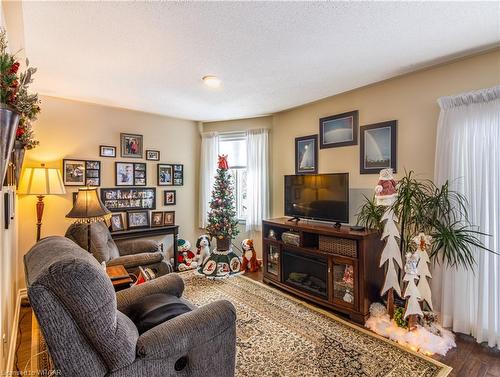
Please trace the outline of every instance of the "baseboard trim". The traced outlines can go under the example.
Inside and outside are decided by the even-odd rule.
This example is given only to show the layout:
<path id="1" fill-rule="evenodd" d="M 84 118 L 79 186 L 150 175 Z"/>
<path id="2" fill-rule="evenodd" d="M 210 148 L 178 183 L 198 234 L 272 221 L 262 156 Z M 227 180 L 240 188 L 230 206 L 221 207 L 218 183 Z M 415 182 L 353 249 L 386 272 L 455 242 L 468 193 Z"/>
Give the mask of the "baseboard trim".
<path id="1" fill-rule="evenodd" d="M 10 338 L 9 348 L 6 369 L 6 371 L 12 371 L 14 366 L 15 355 L 18 337 L 21 302 L 23 298 L 28 298 L 26 287 L 18 291 L 17 295 L 13 321 L 12 328 L 12 332 Z"/>

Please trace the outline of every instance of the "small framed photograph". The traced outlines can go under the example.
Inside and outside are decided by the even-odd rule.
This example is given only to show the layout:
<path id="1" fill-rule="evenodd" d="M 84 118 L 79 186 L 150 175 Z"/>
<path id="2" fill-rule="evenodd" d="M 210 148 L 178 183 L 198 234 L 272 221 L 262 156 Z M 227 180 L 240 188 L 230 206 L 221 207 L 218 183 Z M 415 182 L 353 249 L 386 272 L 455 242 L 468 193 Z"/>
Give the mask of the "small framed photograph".
<path id="1" fill-rule="evenodd" d="M 163 226 L 164 213 L 160 211 L 153 211 L 151 217 L 151 226 L 154 227 L 158 227 Z"/>
<path id="2" fill-rule="evenodd" d="M 120 213 L 116 214 L 112 214 L 110 222 L 111 227 L 111 231 L 120 231 L 125 230 L 122 214 Z"/>
<path id="3" fill-rule="evenodd" d="M 146 160 L 157 161 L 161 160 L 160 159 L 160 151 L 156 150 L 146 150 Z"/>
<path id="4" fill-rule="evenodd" d="M 64 185 L 69 186 L 86 186 L 85 177 L 85 160 L 77 160 L 63 159 L 63 181 Z"/>
<path id="5" fill-rule="evenodd" d="M 121 153 L 121 157 L 142 158 L 143 154 L 143 136 L 141 135 L 135 134 L 121 133 L 120 136 Z"/>
<path id="6" fill-rule="evenodd" d="M 115 162 L 115 186 L 134 186 L 134 163 L 128 162 Z"/>
<path id="7" fill-rule="evenodd" d="M 128 228 L 131 229 L 139 228 L 144 227 L 149 227 L 150 223 L 149 222 L 149 212 L 146 210 L 138 210 L 136 211 L 131 211 L 127 212 L 128 220 Z"/>
<path id="8" fill-rule="evenodd" d="M 379 174 L 380 170 L 386 168 L 392 168 L 394 173 L 396 173 L 397 161 L 397 155 L 396 151 L 397 143 L 397 120 L 383 122 L 364 126 L 361 127 L 360 138 L 360 174 Z"/>
<path id="9" fill-rule="evenodd" d="M 101 162 L 99 161 L 92 160 L 88 160 L 84 162 L 86 167 L 85 176 L 85 181 L 86 186 L 100 186 L 101 166 Z"/>
<path id="10" fill-rule="evenodd" d="M 134 163 L 134 185 L 137 186 L 146 186 L 147 181 L 146 180 L 146 164 L 144 163 Z"/>
<path id="11" fill-rule="evenodd" d="M 170 225 L 175 225 L 175 211 L 166 211 L 164 212 L 163 225 L 167 226 Z"/>
<path id="12" fill-rule="evenodd" d="M 116 156 L 116 147 L 114 146 L 100 145 L 100 151 L 99 155 L 102 157 L 106 157 L 115 158 Z"/>
<path id="13" fill-rule="evenodd" d="M 358 143 L 358 110 L 344 113 L 326 117 L 320 119 L 319 123 L 320 147 L 321 149 L 355 145 Z"/>
<path id="14" fill-rule="evenodd" d="M 318 135 L 311 135 L 309 136 L 300 137 L 295 139 L 295 174 L 318 174 Z"/>
<path id="15" fill-rule="evenodd" d="M 183 165 L 181 164 L 174 164 L 173 167 L 173 185 L 176 186 L 182 186 L 183 184 Z"/>
<path id="16" fill-rule="evenodd" d="M 169 186 L 173 185 L 173 166 L 169 164 L 159 164 L 157 165 L 158 181 L 158 186 Z"/>
<path id="17" fill-rule="evenodd" d="M 164 193 L 164 205 L 166 206 L 171 205 L 175 205 L 176 203 L 176 191 L 174 190 L 165 190 Z"/>

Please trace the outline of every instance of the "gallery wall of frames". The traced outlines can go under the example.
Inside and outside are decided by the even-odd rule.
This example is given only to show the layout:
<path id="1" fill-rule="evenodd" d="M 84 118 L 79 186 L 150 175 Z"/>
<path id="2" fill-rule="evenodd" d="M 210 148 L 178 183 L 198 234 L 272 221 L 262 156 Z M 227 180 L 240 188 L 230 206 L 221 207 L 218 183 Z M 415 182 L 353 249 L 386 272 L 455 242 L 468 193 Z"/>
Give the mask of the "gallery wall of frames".
<path id="1" fill-rule="evenodd" d="M 100 159 L 93 160 L 74 158 L 67 158 L 62 160 L 62 168 L 64 185 L 78 187 L 88 186 L 99 187 L 100 197 L 103 203 L 112 213 L 109 224 L 111 231 L 120 231 L 131 229 L 150 227 L 159 227 L 175 225 L 175 211 L 156 211 L 158 200 L 161 206 L 175 206 L 177 202 L 177 191 L 175 187 L 184 185 L 184 165 L 176 162 L 167 161 L 158 150 L 145 149 L 143 135 L 135 134 L 121 133 L 118 147 L 113 145 L 99 145 L 99 158 L 116 159 L 113 171 L 103 171 Z M 104 175 L 113 177 L 114 187 L 101 187 L 101 179 Z M 157 178 L 152 182 L 148 182 L 148 169 L 153 169 Z M 119 147 L 120 157 L 116 154 Z M 72 196 L 75 201 L 77 192 Z"/>

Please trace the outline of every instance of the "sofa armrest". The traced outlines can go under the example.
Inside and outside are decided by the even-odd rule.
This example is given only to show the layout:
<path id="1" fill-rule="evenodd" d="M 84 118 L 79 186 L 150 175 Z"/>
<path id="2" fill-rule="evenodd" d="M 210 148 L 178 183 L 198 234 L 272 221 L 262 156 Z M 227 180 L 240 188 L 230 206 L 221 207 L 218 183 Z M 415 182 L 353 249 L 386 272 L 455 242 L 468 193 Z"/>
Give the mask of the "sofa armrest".
<path id="1" fill-rule="evenodd" d="M 141 298 L 152 294 L 163 293 L 176 296 L 181 297 L 184 290 L 184 281 L 176 274 L 168 274 L 142 284 L 119 291 L 116 295 L 117 301 L 117 309 L 126 315 L 129 315 L 129 307 Z"/>
<path id="2" fill-rule="evenodd" d="M 107 262 L 107 266 L 119 265 L 123 265 L 126 269 L 133 268 L 140 266 L 144 267 L 150 265 L 163 261 L 163 255 L 159 253 L 141 253 L 139 254 L 127 255 L 118 257 L 111 260 Z"/>
<path id="3" fill-rule="evenodd" d="M 191 349 L 210 342 L 215 338 L 219 336 L 228 337 L 221 343 L 228 344 L 232 343 L 236 344 L 236 312 L 235 308 L 229 301 L 223 300 L 218 300 L 202 307 L 174 318 L 155 327 L 142 334 L 138 339 L 137 344 L 137 353 L 139 357 L 147 359 L 153 359 L 175 357 L 185 355 Z"/>
<path id="4" fill-rule="evenodd" d="M 149 239 L 126 239 L 124 240 L 116 240 L 115 243 L 119 251 L 120 256 L 131 255 L 141 253 L 161 253 L 161 248 L 160 244 L 156 241 Z"/>

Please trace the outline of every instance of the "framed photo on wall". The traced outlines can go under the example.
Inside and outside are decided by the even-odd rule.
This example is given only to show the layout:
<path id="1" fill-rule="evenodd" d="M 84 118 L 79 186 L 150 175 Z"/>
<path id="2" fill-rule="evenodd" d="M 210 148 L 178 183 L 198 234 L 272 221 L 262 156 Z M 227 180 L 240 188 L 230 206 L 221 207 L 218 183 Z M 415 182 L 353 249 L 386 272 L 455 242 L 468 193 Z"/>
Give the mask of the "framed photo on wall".
<path id="1" fill-rule="evenodd" d="M 173 167 L 173 185 L 176 186 L 182 186 L 184 182 L 183 181 L 183 165 L 181 164 L 174 164 Z"/>
<path id="2" fill-rule="evenodd" d="M 85 185 L 88 186 L 100 186 L 101 182 L 100 180 L 101 178 L 101 163 L 100 161 L 92 160 L 86 160 L 85 163 Z"/>
<path id="3" fill-rule="evenodd" d="M 164 214 L 164 218 L 163 225 L 166 226 L 171 225 L 175 225 L 175 211 L 165 211 Z"/>
<path id="4" fill-rule="evenodd" d="M 146 186 L 147 182 L 146 173 L 147 175 L 146 167 L 146 163 L 120 162 L 115 162 L 115 186 Z"/>
<path id="5" fill-rule="evenodd" d="M 85 186 L 85 160 L 63 159 L 63 181 L 64 185 L 69 186 Z"/>
<path id="6" fill-rule="evenodd" d="M 134 186 L 134 163 L 128 162 L 115 162 L 115 186 Z"/>
<path id="7" fill-rule="evenodd" d="M 175 205 L 176 203 L 176 191 L 174 190 L 165 190 L 164 193 L 164 205 L 166 206 L 171 205 Z"/>
<path id="8" fill-rule="evenodd" d="M 112 231 L 118 231 L 125 230 L 122 214 L 120 213 L 116 214 L 112 214 L 110 222 L 111 230 Z"/>
<path id="9" fill-rule="evenodd" d="M 338 147 L 353 145 L 357 145 L 358 141 L 358 110 L 344 113 L 326 117 L 320 118 L 319 123 L 320 147 L 321 149 Z"/>
<path id="10" fill-rule="evenodd" d="M 397 120 L 383 122 L 364 126 L 361 127 L 360 138 L 360 174 L 379 174 L 380 170 L 386 168 L 392 168 L 394 173 L 396 173 L 397 161 L 397 134 Z"/>
<path id="11" fill-rule="evenodd" d="M 143 135 L 134 134 L 122 133 L 120 135 L 121 157 L 142 158 L 143 152 Z"/>
<path id="12" fill-rule="evenodd" d="M 147 209 L 152 210 L 156 209 L 156 188 L 152 187 L 147 188 L 137 187 L 129 188 L 120 187 L 116 188 L 101 188 L 101 199 L 106 207 L 113 212 L 122 212 L 128 210 L 132 210 Z"/>
<path id="13" fill-rule="evenodd" d="M 158 186 L 169 186 L 173 185 L 173 166 L 169 164 L 158 164 L 157 166 Z"/>
<path id="14" fill-rule="evenodd" d="M 150 223 L 149 222 L 149 212 L 146 210 L 137 210 L 135 211 L 131 211 L 127 212 L 128 222 L 128 228 L 131 229 L 139 228 L 144 227 L 149 227 Z"/>
<path id="15" fill-rule="evenodd" d="M 300 137 L 295 139 L 295 174 L 318 174 L 318 135 L 310 135 L 308 136 Z"/>
<path id="16" fill-rule="evenodd" d="M 160 211 L 153 211 L 151 217 L 151 226 L 154 227 L 159 227 L 163 226 L 164 213 Z"/>
<path id="17" fill-rule="evenodd" d="M 160 159 L 160 151 L 156 150 L 146 150 L 146 160 L 157 161 L 161 160 Z"/>
<path id="18" fill-rule="evenodd" d="M 112 158 L 116 157 L 116 147 L 114 146 L 100 145 L 100 151 L 99 155 L 102 157 L 112 157 Z"/>

